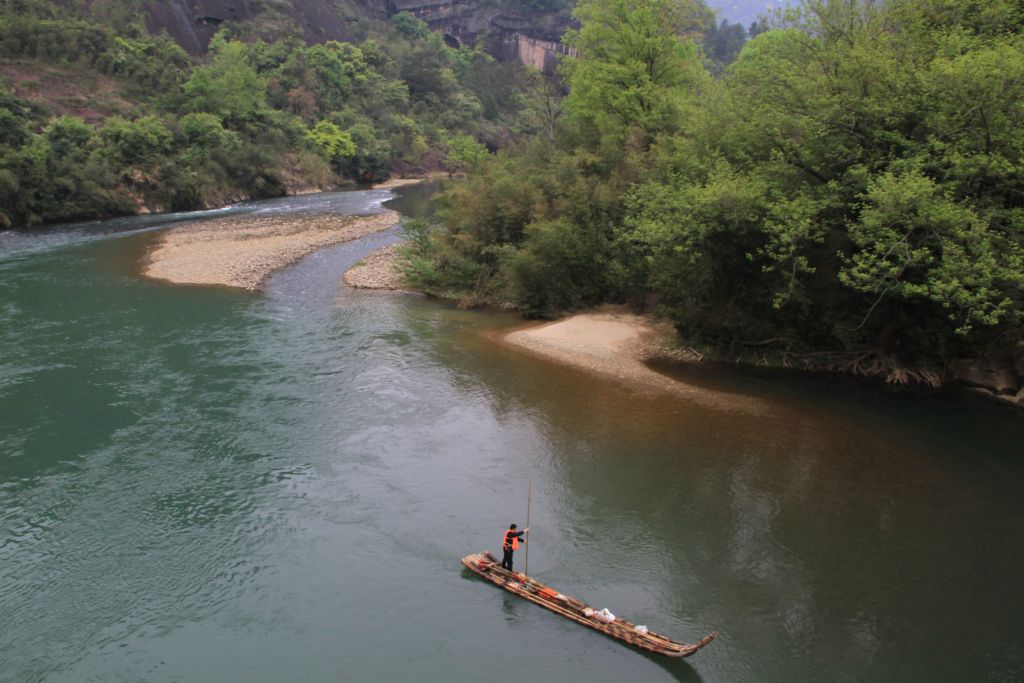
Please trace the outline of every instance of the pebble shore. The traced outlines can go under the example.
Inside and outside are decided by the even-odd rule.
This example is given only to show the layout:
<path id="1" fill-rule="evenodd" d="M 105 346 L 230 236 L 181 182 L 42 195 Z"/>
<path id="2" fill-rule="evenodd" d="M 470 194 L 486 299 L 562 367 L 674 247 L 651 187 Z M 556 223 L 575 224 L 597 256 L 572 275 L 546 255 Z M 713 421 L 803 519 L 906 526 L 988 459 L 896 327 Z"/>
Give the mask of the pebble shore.
<path id="1" fill-rule="evenodd" d="M 151 251 L 144 269 L 145 276 L 181 284 L 218 285 L 257 291 L 272 273 L 321 248 L 356 239 L 388 228 L 400 222 L 400 215 L 392 210 L 370 216 L 298 215 L 246 215 L 192 223 L 169 229 Z"/>
<path id="2" fill-rule="evenodd" d="M 397 251 L 399 244 L 381 248 L 364 257 L 361 262 L 344 274 L 343 279 L 344 284 L 354 288 L 384 290 L 402 290 L 402 277 L 397 268 Z"/>

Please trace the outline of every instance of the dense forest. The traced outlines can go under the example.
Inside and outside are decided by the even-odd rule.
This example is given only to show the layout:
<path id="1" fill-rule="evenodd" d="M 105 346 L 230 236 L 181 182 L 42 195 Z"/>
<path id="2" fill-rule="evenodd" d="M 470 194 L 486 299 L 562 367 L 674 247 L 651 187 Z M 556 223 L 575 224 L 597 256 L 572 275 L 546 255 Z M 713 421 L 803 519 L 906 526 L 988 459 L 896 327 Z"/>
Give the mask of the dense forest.
<path id="1" fill-rule="evenodd" d="M 544 90 L 538 77 L 513 64 L 499 64 L 478 46 L 451 47 L 411 14 L 399 13 L 386 22 L 363 20 L 351 29 L 362 36 L 356 43 L 333 41 L 309 44 L 283 27 L 274 40 L 274 24 L 226 24 L 210 44 L 208 54 L 193 58 L 166 35 L 149 35 L 135 15 L 123 16 L 114 11 L 119 5 L 109 1 L 103 14 L 91 5 L 25 1 L 0 4 L 0 57 L 6 89 L 0 83 L 0 227 L 87 218 L 147 210 L 192 209 L 231 201 L 382 179 L 392 173 L 437 168 L 459 168 L 485 151 L 532 132 L 544 122 L 531 93 Z"/>
<path id="2" fill-rule="evenodd" d="M 442 169 L 470 176 L 443 195 L 439 225 L 411 224 L 405 274 L 420 289 L 469 304 L 496 304 L 544 317 L 607 302 L 624 303 L 671 318 L 688 344 L 727 356 L 937 383 L 950 358 L 1020 356 L 1024 258 L 1022 9 L 1012 0 L 810 0 L 747 27 L 719 20 L 700 0 L 535 0 L 528 12 L 556 14 L 570 52 L 556 79 L 490 57 L 481 43 L 455 47 L 409 12 L 377 19 L 355 13 L 342 24 L 350 40 L 312 40 L 294 18 L 265 3 L 257 20 L 224 21 L 205 53 L 188 52 L 166 35 L 149 32 L 128 0 L 11 0 L 0 5 L 0 226 L 18 226 L 152 210 L 188 209 Z M 485 0 L 502 12 L 523 11 L 524 3 Z"/>
<path id="3" fill-rule="evenodd" d="M 255 3 L 234 20 L 194 17 L 186 39 L 176 42 L 148 21 L 173 11 L 172 3 L 152 7 L 132 0 L 9 0 L 0 4 L 0 227 L 30 225 L 145 211 L 178 210 L 215 206 L 245 198 L 260 198 L 443 169 L 458 172 L 487 152 L 552 128 L 563 86 L 513 63 L 498 63 L 484 50 L 485 31 L 477 44 L 452 47 L 414 15 L 404 11 L 384 19 L 369 12 L 373 4 L 352 0 L 332 4 L 331 30 L 352 40 L 309 40 L 324 31 L 274 3 Z M 481 0 L 479 7 L 517 16 L 541 34 L 569 22 L 570 0 Z M 708 69 L 717 74 L 737 55 L 747 33 L 739 24 L 717 23 L 708 9 L 701 5 Z M 221 28 L 206 50 L 196 34 Z"/>
<path id="4" fill-rule="evenodd" d="M 670 316 L 686 341 L 730 357 L 772 357 L 778 363 L 876 374 L 894 381 L 937 381 L 949 358 L 1018 354 L 1024 298 L 1024 47 L 1021 4 L 1007 0 L 807 0 L 754 32 L 730 66 L 716 70 L 701 45 L 703 7 L 689 0 L 581 0 L 574 11 L 580 27 L 564 37 L 575 53 L 562 67 L 569 94 L 557 104 L 555 122 L 514 148 L 475 162 L 469 181 L 446 192 L 440 226 L 416 225 L 404 268 L 418 287 L 465 302 L 510 305 L 542 317 L 609 301 Z"/>

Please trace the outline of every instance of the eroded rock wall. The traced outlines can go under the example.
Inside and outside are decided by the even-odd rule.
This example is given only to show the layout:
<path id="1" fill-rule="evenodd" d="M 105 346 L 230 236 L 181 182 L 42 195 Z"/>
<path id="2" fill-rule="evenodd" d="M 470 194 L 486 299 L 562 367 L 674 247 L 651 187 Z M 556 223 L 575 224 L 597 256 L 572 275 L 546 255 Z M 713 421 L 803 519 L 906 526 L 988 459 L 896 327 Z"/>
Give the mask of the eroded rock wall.
<path id="1" fill-rule="evenodd" d="M 201 54 L 207 50 L 210 40 L 223 23 L 256 20 L 265 12 L 263 4 L 249 0 L 150 0 L 142 5 L 147 28 L 152 33 L 166 32 L 186 50 L 192 54 Z M 275 11 L 299 29 L 307 42 L 316 43 L 332 40 L 344 41 L 353 39 L 352 24 L 364 17 L 386 18 L 389 12 L 387 0 L 291 0 L 275 5 Z"/>
<path id="2" fill-rule="evenodd" d="M 489 49 L 498 59 L 518 60 L 549 73 L 554 73 L 559 56 L 568 52 L 558 40 L 568 23 L 568 18 L 562 15 L 524 17 L 504 14 L 492 5 L 478 0 L 287 0 L 273 6 L 273 20 L 291 22 L 302 34 L 307 42 L 316 43 L 332 40 L 347 41 L 353 39 L 353 24 L 363 18 L 385 19 L 399 12 L 410 12 L 428 24 L 432 30 L 445 35 L 451 45 L 474 44 L 479 37 L 487 35 Z M 154 33 L 166 32 L 190 54 L 203 54 L 218 29 L 226 23 L 255 21 L 272 10 L 258 0 L 145 0 L 142 6 L 148 30 Z"/>

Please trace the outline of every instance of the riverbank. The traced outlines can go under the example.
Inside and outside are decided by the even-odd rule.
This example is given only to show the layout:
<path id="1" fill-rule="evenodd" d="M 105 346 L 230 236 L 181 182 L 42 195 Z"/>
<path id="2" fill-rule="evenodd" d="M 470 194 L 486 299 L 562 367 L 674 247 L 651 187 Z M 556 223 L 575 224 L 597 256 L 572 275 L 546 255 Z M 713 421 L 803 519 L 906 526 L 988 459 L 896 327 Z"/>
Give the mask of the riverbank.
<path id="1" fill-rule="evenodd" d="M 391 189 L 420 184 L 427 181 L 427 177 L 417 177 L 415 178 L 392 178 L 382 182 L 373 184 L 371 189 Z"/>
<path id="2" fill-rule="evenodd" d="M 499 341 L 533 355 L 614 379 L 627 384 L 722 407 L 732 405 L 750 408 L 757 402 L 740 395 L 692 385 L 686 380 L 662 374 L 651 367 L 678 368 L 680 364 L 705 364 L 706 358 L 697 351 L 679 346 L 677 337 L 670 325 L 632 314 L 620 307 L 603 307 L 597 311 L 574 315 L 558 321 L 535 325 L 500 336 Z M 794 362 L 770 362 L 766 355 L 753 360 L 739 359 L 730 365 L 815 377 L 830 376 L 877 384 L 906 385 L 910 390 L 920 386 L 934 391 L 940 387 L 959 389 L 965 394 L 1003 405 L 1024 408 L 1024 388 L 1019 388 L 1019 372 L 1008 361 L 989 363 L 978 360 L 965 360 L 952 363 L 947 377 L 933 385 L 913 376 L 913 371 L 903 370 L 906 381 L 894 381 L 892 371 L 887 374 L 873 368 L 846 368 L 841 371 L 829 366 L 802 366 Z"/>
<path id="3" fill-rule="evenodd" d="M 143 271 L 147 277 L 182 284 L 219 285 L 256 291 L 272 273 L 321 248 L 356 239 L 388 228 L 400 222 L 400 215 L 392 210 L 383 213 L 369 216 L 313 215 L 246 215 L 198 222 L 174 227 L 167 231 L 149 252 Z"/>
<path id="4" fill-rule="evenodd" d="M 544 359 L 564 364 L 629 385 L 634 388 L 671 395 L 719 409 L 740 411 L 749 414 L 764 413 L 768 405 L 762 400 L 747 396 L 694 386 L 660 374 L 646 365 L 648 361 L 660 359 L 678 359 L 681 352 L 671 349 L 672 329 L 666 324 L 627 312 L 624 308 L 608 306 L 592 312 L 577 314 L 558 321 L 535 325 L 498 336 L 498 340 L 504 344 Z M 699 360 L 695 353 L 693 360 Z"/>

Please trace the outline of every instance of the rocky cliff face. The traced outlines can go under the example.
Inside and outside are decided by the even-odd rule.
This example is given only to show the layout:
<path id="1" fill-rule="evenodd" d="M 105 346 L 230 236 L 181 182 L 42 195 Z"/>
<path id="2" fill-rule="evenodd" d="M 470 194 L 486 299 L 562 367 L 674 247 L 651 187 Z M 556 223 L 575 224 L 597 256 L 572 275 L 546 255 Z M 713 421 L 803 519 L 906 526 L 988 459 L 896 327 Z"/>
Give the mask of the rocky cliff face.
<path id="1" fill-rule="evenodd" d="M 561 57 L 573 53 L 570 49 L 560 42 L 547 40 L 516 31 L 514 32 L 497 32 L 488 42 L 488 51 L 497 58 L 504 61 L 517 60 L 525 64 L 548 74 L 553 74 L 557 69 Z"/>
<path id="2" fill-rule="evenodd" d="M 145 0 L 142 6 L 148 30 L 154 33 L 166 32 L 190 54 L 203 54 L 207 49 L 211 38 L 224 23 L 245 22 L 289 25 L 302 33 L 307 42 L 316 43 L 332 40 L 349 41 L 354 39 L 354 23 L 366 18 L 383 20 L 399 12 L 410 12 L 425 22 L 454 46 L 471 43 L 486 35 L 491 52 L 501 59 L 517 59 L 550 72 L 555 68 L 558 55 L 565 52 L 557 40 L 568 24 L 568 19 L 562 15 L 522 17 L 508 14 L 480 0 L 280 0 L 272 5 L 265 0 Z"/>
<path id="3" fill-rule="evenodd" d="M 478 0 L 389 0 L 388 4 L 392 13 L 408 12 L 427 23 L 433 31 L 442 33 L 453 46 L 470 43 L 479 35 L 490 31 L 492 21 L 499 12 L 496 8 L 486 6 Z"/>
<path id="4" fill-rule="evenodd" d="M 198 54 L 205 52 L 212 37 L 223 24 L 233 22 L 286 22 L 297 28 L 308 42 L 315 43 L 336 40 L 344 41 L 353 39 L 353 24 L 363 18 L 386 18 L 392 13 L 390 0 L 288 0 L 271 4 L 257 0 L 147 0 L 142 6 L 148 30 L 154 33 L 166 32 L 188 52 Z"/>

